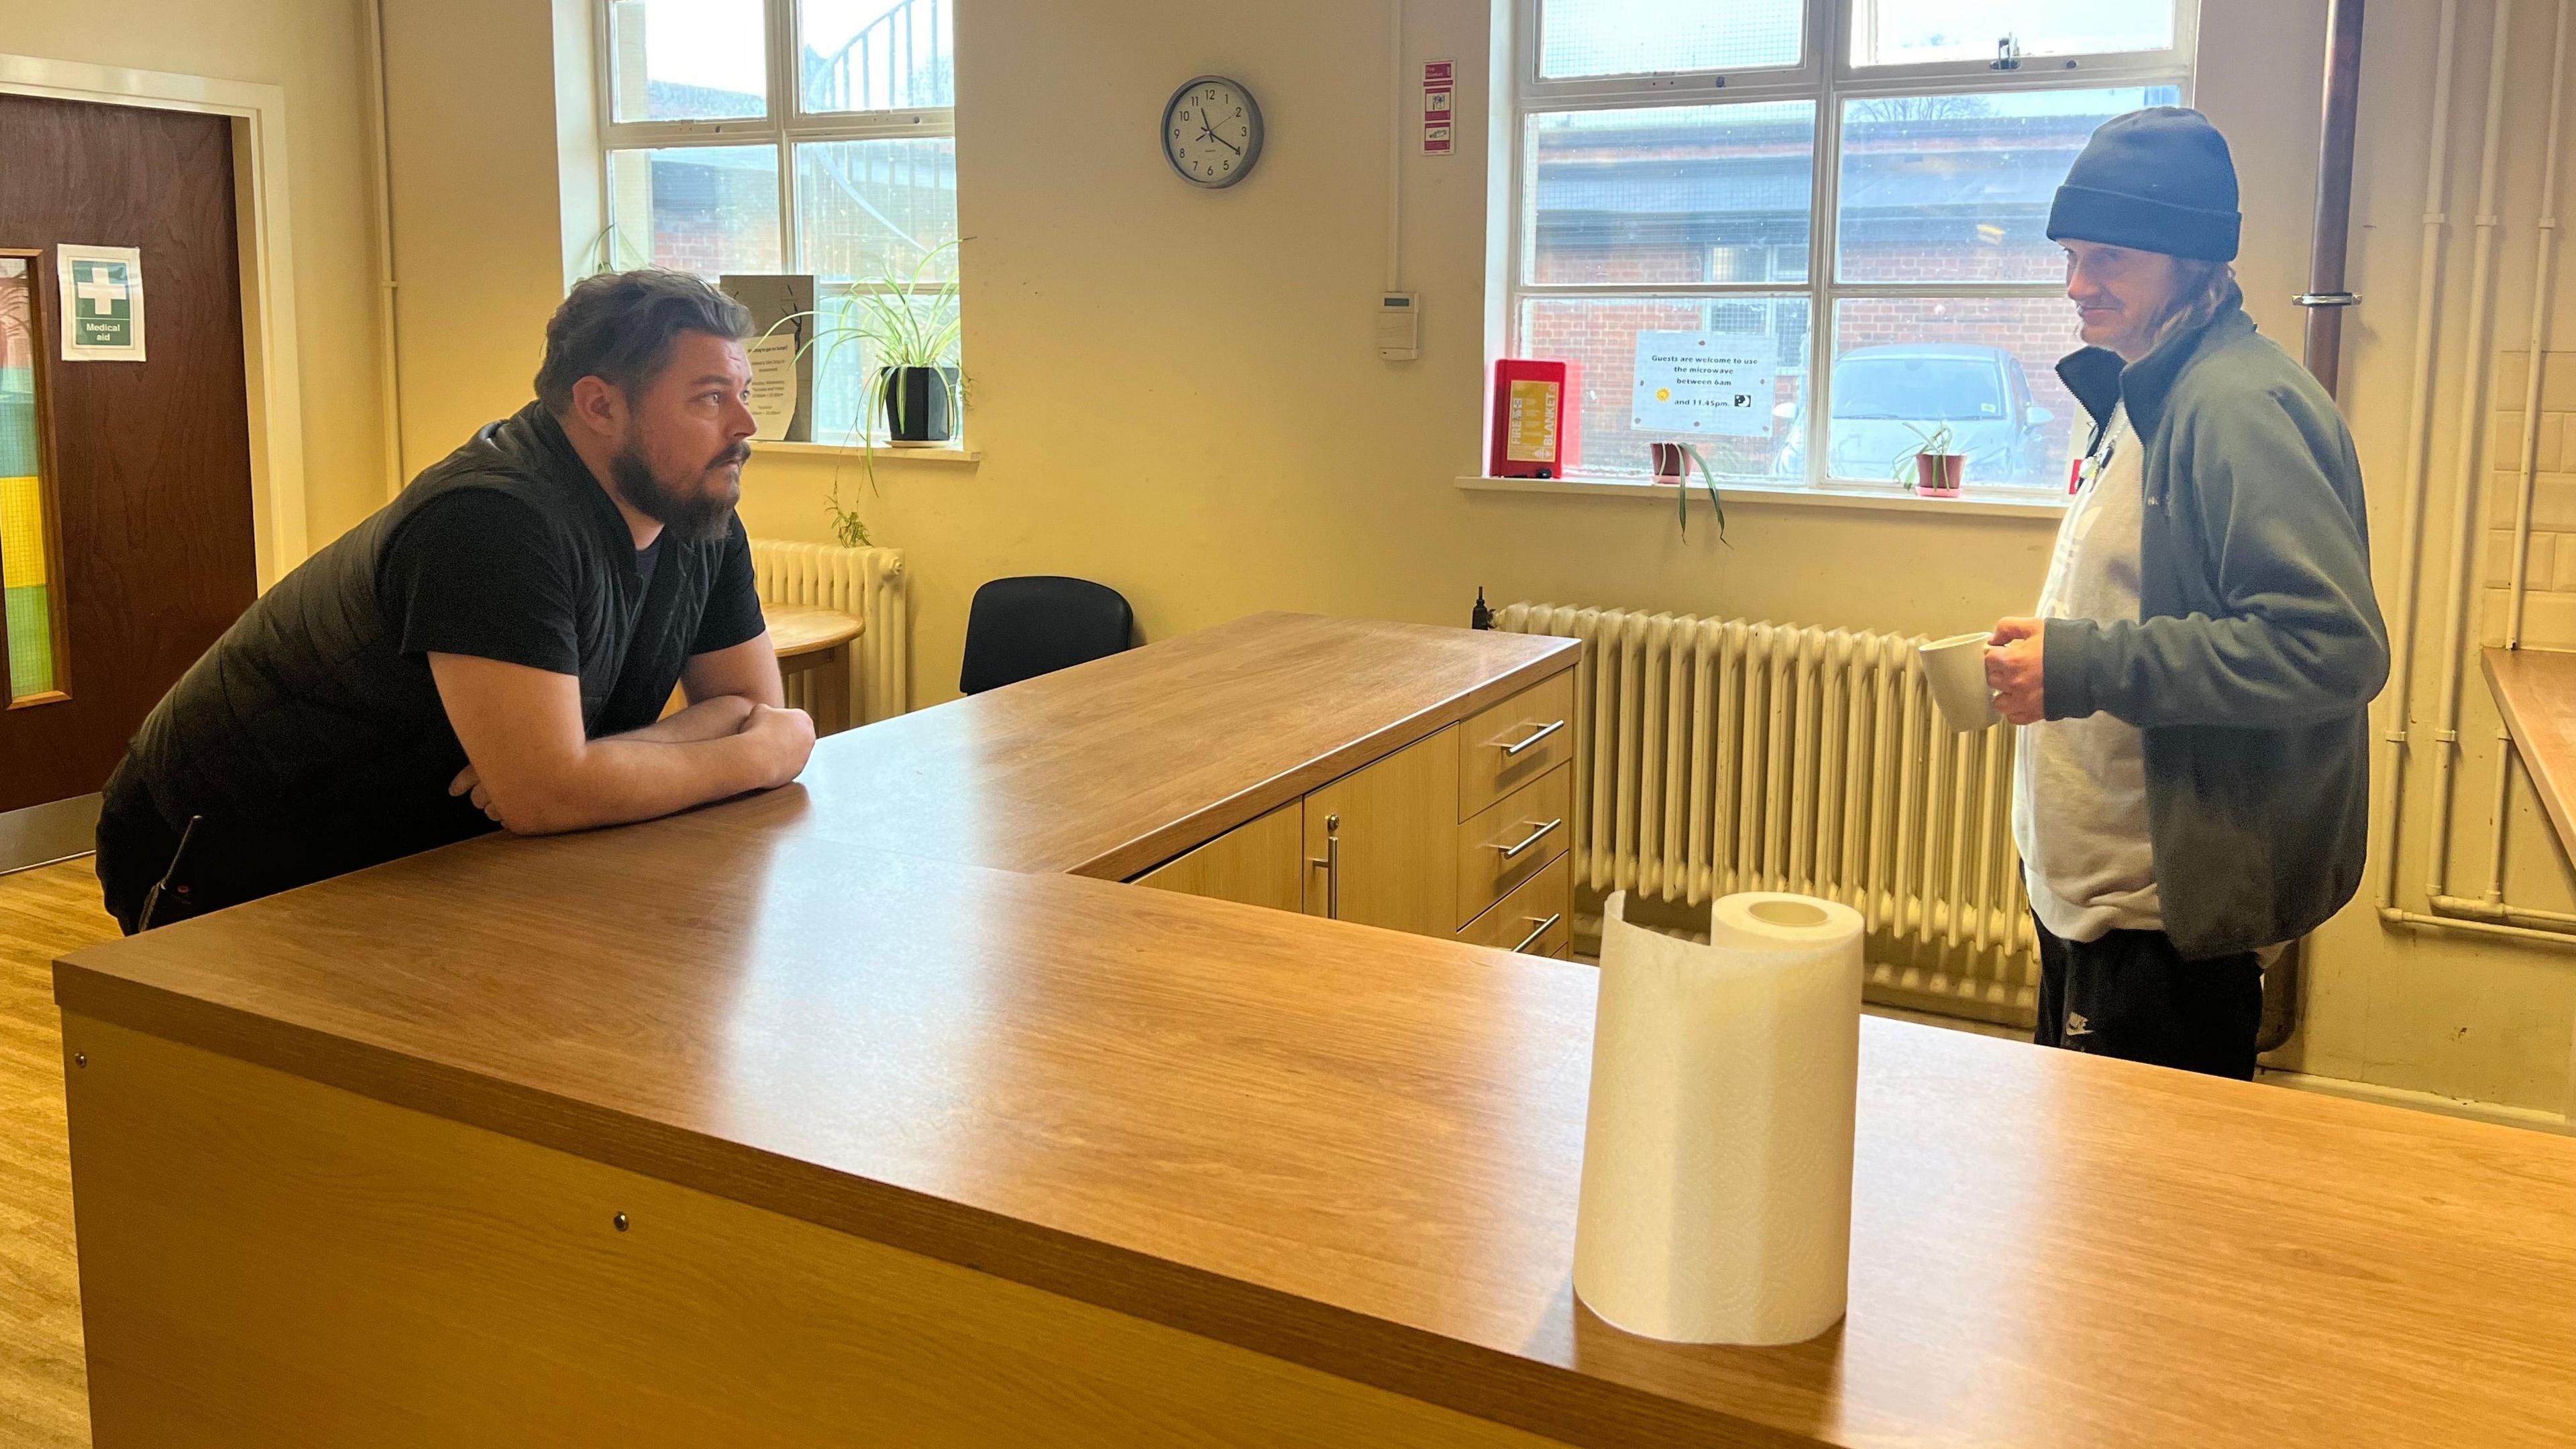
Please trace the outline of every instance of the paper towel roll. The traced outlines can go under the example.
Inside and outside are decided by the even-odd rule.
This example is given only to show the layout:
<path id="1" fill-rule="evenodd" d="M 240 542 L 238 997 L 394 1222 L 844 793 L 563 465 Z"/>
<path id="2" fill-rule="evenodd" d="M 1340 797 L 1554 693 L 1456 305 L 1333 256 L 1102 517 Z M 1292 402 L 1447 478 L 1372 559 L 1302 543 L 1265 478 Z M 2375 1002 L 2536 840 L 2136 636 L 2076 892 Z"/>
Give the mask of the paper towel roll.
<path id="1" fill-rule="evenodd" d="M 1846 1303 L 1863 921 L 1848 907 L 1807 897 L 1762 893 L 1732 895 L 1714 903 L 1710 945 L 1676 939 L 1625 923 L 1623 892 L 1606 903 L 1588 1121 L 1580 1190 L 1573 1286 L 1596 1315 L 1630 1333 L 1684 1342 L 1775 1344 L 1811 1339 L 1840 1319 Z"/>

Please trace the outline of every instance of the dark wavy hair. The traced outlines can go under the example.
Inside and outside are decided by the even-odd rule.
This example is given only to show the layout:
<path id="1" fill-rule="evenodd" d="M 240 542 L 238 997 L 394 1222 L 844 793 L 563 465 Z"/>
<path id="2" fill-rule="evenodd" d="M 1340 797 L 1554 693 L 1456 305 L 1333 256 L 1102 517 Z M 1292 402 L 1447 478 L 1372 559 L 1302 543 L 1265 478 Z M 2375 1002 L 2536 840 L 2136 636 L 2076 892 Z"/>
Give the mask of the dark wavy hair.
<path id="1" fill-rule="evenodd" d="M 749 310 L 701 278 L 669 270 L 645 269 L 589 276 L 575 285 L 547 324 L 545 353 L 534 383 L 537 399 L 559 416 L 571 411 L 573 387 L 584 376 L 596 376 L 630 395 L 651 382 L 668 364 L 678 337 L 694 331 L 736 341 L 750 336 L 753 320 Z"/>

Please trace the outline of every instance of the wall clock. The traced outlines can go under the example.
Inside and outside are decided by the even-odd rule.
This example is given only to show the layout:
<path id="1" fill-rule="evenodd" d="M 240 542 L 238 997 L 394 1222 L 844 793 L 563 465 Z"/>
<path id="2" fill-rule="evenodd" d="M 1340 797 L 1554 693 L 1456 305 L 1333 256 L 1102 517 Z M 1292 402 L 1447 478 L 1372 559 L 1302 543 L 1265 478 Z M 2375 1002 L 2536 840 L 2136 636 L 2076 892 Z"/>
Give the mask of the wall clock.
<path id="1" fill-rule="evenodd" d="M 1251 172 L 1261 153 L 1265 131 L 1261 113 L 1250 91 L 1235 79 L 1205 74 L 1184 84 L 1169 98 L 1163 115 L 1162 142 L 1168 161 L 1184 180 L 1214 190 L 1236 184 Z"/>

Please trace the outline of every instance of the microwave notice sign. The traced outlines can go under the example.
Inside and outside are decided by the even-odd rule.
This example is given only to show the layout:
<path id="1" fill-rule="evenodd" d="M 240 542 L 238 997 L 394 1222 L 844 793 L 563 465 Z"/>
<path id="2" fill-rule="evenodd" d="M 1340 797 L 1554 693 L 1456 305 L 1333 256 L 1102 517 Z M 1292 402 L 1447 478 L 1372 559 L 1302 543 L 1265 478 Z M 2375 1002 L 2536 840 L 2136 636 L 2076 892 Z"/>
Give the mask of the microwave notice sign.
<path id="1" fill-rule="evenodd" d="M 1636 345 L 1636 382 L 1631 426 L 1640 431 L 1749 437 L 1771 436 L 1778 370 L 1776 338 L 1766 334 L 1651 332 L 1639 332 Z"/>

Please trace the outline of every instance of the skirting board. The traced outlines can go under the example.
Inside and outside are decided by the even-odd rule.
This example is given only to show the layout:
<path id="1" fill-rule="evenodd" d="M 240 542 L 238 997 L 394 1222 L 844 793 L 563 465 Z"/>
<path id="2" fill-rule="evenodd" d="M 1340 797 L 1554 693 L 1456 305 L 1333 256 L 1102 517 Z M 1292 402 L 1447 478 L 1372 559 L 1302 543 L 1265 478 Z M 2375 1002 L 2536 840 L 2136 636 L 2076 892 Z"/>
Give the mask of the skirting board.
<path id="1" fill-rule="evenodd" d="M 93 849 L 102 796 L 96 793 L 0 813 L 0 875 L 40 866 L 88 853 Z"/>

